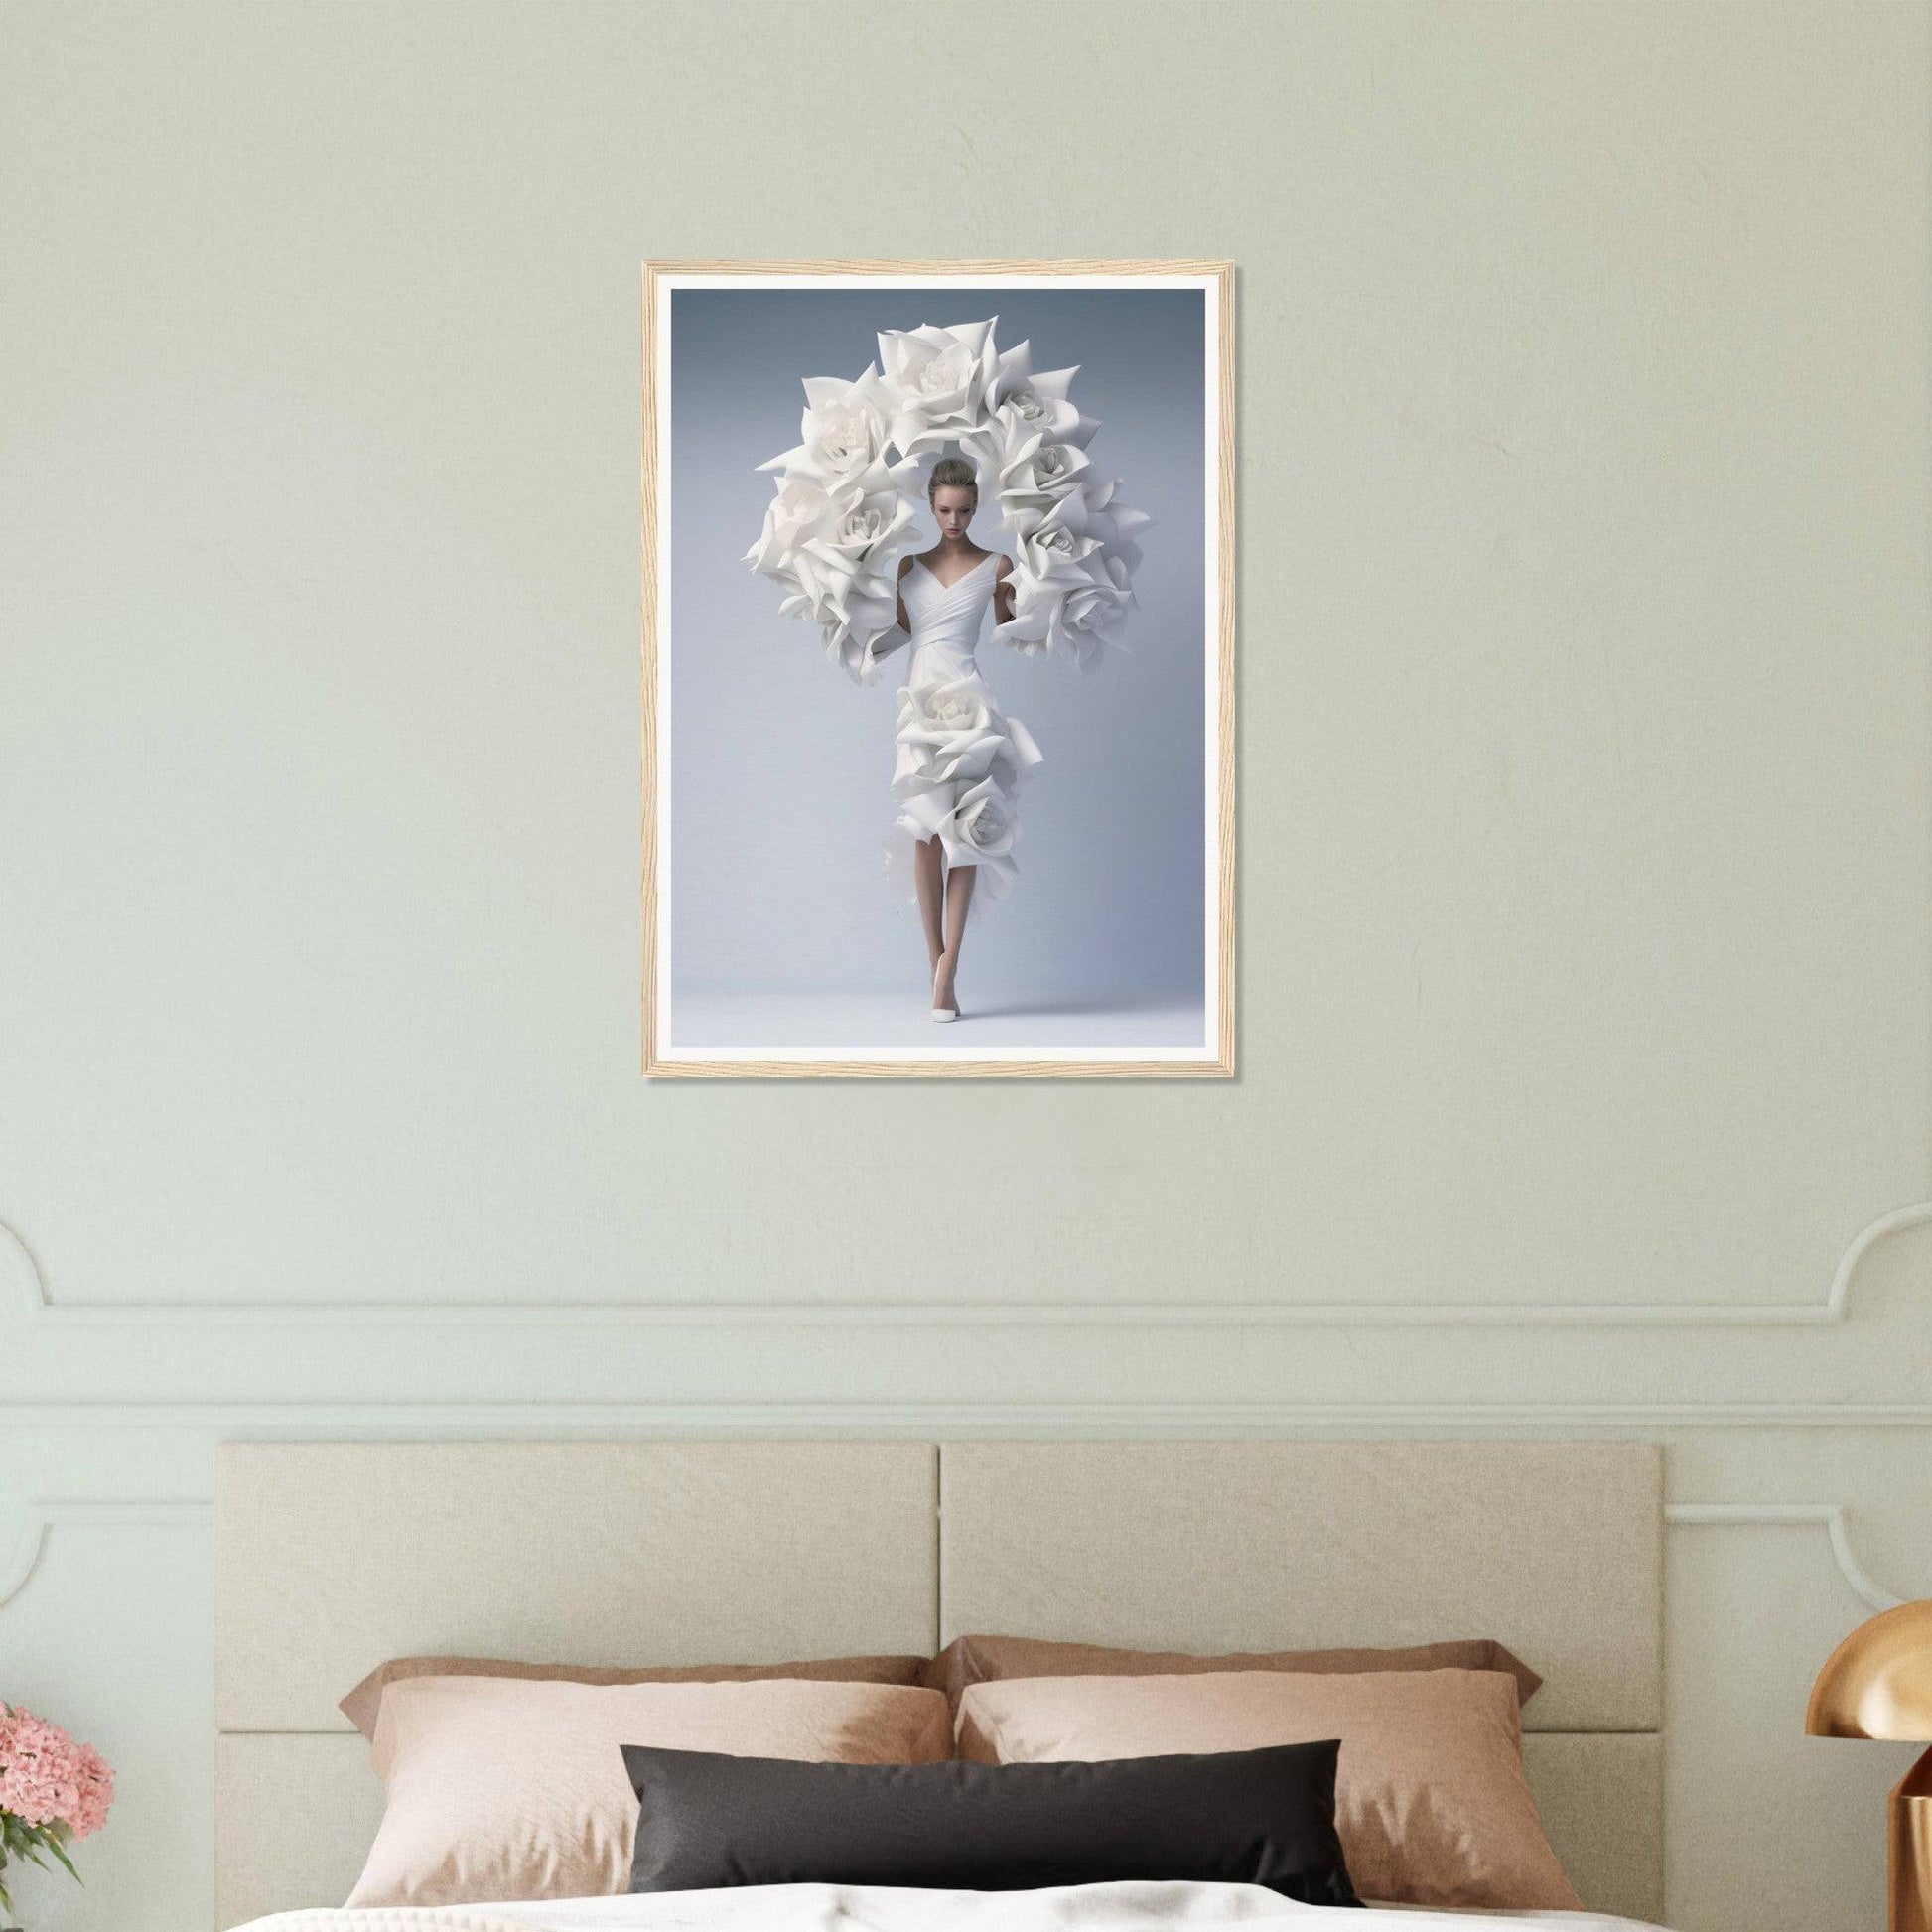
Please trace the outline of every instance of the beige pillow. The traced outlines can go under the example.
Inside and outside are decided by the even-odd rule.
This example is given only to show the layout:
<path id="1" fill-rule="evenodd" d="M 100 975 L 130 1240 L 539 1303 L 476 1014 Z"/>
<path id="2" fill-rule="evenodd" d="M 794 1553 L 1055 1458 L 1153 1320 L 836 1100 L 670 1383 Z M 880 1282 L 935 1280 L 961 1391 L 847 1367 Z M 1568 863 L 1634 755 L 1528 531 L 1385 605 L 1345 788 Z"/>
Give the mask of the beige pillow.
<path id="1" fill-rule="evenodd" d="M 372 1738 L 383 1691 L 389 1683 L 421 1676 L 498 1677 L 608 1685 L 650 1683 L 757 1681 L 781 1678 L 910 1685 L 921 1682 L 928 1659 L 910 1655 L 857 1656 L 754 1666 L 712 1665 L 639 1669 L 430 1655 L 391 1659 L 375 1668 L 340 1701 L 339 1708 L 366 1737 Z"/>
<path id="2" fill-rule="evenodd" d="M 967 1687 L 978 1682 L 1024 1677 L 1128 1676 L 1264 1671 L 1311 1673 L 1353 1673 L 1430 1670 L 1448 1668 L 1506 1671 L 1517 1680 L 1520 1702 L 1527 1704 L 1543 1680 L 1502 1644 L 1490 1638 L 1450 1640 L 1410 1647 L 1301 1650 L 1213 1655 L 1136 1649 L 1001 1635 L 967 1634 L 954 1639 L 912 1679 L 944 1692 L 955 1706 Z"/>
<path id="3" fill-rule="evenodd" d="M 627 1890 L 637 1809 L 620 1752 L 624 1743 L 848 1764 L 926 1763 L 950 1756 L 948 1708 L 942 1695 L 923 1688 L 794 1680 L 603 1686 L 523 1679 L 425 1676 L 391 1683 L 382 1697 L 371 1756 L 388 1789 L 386 1810 L 348 1907 L 454 1904 L 618 1894 Z"/>
<path id="4" fill-rule="evenodd" d="M 1508 1909 L 1580 1909 L 1580 1902 L 1545 1837 L 1524 1775 L 1516 1683 L 1506 1672 L 1448 1670 L 1351 1674 L 1244 1672 L 1167 1676 L 1013 1679 L 968 1687 L 958 1713 L 959 1755 L 984 1762 L 1042 1762 L 1235 1750 L 1339 1737 L 1335 1824 L 1355 1890 L 1365 1899 L 1424 1905 Z"/>

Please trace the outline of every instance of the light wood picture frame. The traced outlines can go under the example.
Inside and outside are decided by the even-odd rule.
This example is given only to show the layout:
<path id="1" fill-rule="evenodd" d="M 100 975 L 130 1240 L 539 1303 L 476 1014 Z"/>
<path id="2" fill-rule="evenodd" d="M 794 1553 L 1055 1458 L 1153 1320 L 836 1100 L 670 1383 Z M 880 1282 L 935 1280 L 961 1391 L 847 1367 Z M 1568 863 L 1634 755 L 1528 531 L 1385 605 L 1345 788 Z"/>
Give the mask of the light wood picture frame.
<path id="1" fill-rule="evenodd" d="M 643 264 L 641 456 L 642 1069 L 650 1077 L 1231 1077 L 1235 1074 L 1235 265 L 1225 260 L 650 261 Z M 964 455 L 978 483 L 928 493 L 934 462 Z M 950 959 L 958 1024 L 937 1024 Z M 953 922 L 963 855 L 973 857 L 962 925 Z M 935 982 L 920 947 L 945 946 Z"/>

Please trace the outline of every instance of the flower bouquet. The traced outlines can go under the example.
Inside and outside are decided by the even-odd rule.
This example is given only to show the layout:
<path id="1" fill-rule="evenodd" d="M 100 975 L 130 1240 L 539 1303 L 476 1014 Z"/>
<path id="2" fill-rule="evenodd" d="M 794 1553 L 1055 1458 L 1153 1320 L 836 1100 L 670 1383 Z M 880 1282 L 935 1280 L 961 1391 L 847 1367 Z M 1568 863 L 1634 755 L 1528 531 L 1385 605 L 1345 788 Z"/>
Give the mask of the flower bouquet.
<path id="1" fill-rule="evenodd" d="M 93 1833 L 104 1823 L 113 1796 L 113 1773 L 93 1747 L 76 1742 L 64 1729 L 23 1710 L 0 1702 L 0 1911 L 11 1917 L 11 1903 L 4 1882 L 5 1867 L 17 1858 L 46 1869 L 48 1853 L 77 1880 L 78 1876 L 66 1847 Z"/>

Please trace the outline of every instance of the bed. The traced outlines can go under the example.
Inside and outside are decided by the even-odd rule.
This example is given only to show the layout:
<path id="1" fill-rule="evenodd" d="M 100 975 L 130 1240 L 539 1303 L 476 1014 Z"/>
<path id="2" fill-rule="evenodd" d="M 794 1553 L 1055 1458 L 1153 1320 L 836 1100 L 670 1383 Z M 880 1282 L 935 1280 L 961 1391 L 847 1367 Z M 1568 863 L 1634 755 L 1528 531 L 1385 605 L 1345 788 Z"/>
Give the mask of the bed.
<path id="1" fill-rule="evenodd" d="M 996 1914 L 1001 1928 L 1203 1926 L 1311 1912 L 1253 1887 L 1119 1886 L 1065 1894 L 852 1894 L 811 1886 L 506 1907 L 340 1913 L 382 1814 L 383 1790 L 337 1700 L 382 1658 L 428 1652 L 653 1666 L 938 1649 L 960 1633 L 988 1631 L 1195 1652 L 1411 1643 L 1477 1633 L 1501 1639 L 1546 1679 L 1523 1713 L 1525 1764 L 1545 1828 L 1586 1906 L 1604 1920 L 1655 1922 L 1662 1913 L 1661 1450 L 1625 1443 L 908 1443 L 904 1442 L 229 1443 L 218 1451 L 216 1490 L 216 1901 L 222 1929 L 278 1915 L 275 1932 L 717 1927 L 861 1923 L 896 1932 Z M 1405 1911 L 1386 1920 L 1407 1932 L 1467 1919 Z"/>

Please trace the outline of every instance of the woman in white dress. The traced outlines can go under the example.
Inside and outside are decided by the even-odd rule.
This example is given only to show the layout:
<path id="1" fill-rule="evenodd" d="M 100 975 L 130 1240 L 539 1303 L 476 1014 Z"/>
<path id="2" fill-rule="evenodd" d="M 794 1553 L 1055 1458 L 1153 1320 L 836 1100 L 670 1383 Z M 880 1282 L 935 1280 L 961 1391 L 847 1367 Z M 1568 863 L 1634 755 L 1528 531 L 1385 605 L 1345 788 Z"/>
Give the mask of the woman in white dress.
<path id="1" fill-rule="evenodd" d="M 992 897 L 1001 896 L 1012 880 L 1017 788 L 1040 762 L 1040 753 L 1023 724 L 1002 714 L 978 669 L 975 654 L 988 609 L 1000 623 L 1013 618 L 1012 558 L 978 548 L 967 533 L 979 499 L 975 473 L 968 461 L 948 456 L 933 466 L 927 496 L 941 535 L 933 549 L 900 562 L 897 619 L 910 644 L 905 680 L 897 694 L 897 757 L 892 792 L 899 808 L 897 824 L 912 837 L 916 895 L 931 968 L 931 1017 L 938 1022 L 959 1018 L 956 981 L 968 913 L 981 874 Z"/>

